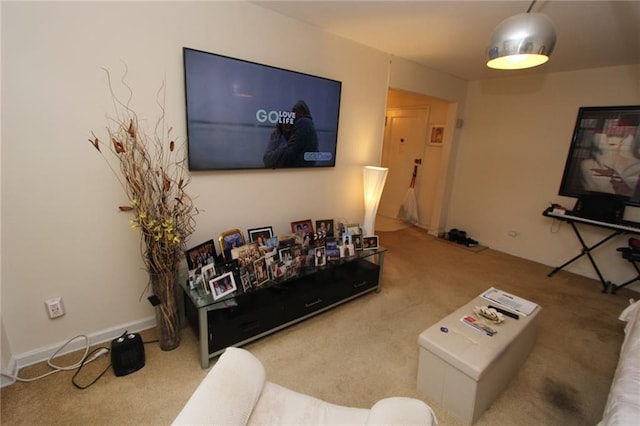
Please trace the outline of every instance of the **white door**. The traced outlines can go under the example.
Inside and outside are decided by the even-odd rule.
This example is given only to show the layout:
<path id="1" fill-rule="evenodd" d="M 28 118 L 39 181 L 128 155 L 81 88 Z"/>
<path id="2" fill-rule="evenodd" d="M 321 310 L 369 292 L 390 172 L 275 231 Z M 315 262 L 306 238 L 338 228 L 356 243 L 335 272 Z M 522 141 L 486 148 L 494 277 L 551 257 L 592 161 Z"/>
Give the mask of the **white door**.
<path id="1" fill-rule="evenodd" d="M 394 218 L 398 217 L 398 213 L 409 188 L 416 160 L 421 160 L 424 152 L 429 112 L 428 106 L 419 108 L 391 109 L 387 111 L 381 166 L 389 168 L 388 174 L 378 210 L 379 215 Z M 420 167 L 418 167 L 418 177 L 420 173 Z"/>

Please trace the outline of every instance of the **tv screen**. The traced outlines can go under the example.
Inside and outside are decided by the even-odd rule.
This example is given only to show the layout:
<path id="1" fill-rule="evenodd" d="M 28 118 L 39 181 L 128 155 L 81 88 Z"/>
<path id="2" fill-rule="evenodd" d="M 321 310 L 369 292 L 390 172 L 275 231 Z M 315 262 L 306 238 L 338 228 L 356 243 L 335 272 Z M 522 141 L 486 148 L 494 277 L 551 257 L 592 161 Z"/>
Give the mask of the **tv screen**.
<path id="1" fill-rule="evenodd" d="M 589 196 L 621 199 L 628 205 L 640 207 L 640 188 L 639 184 L 640 168 L 640 106 L 609 106 L 605 107 L 580 107 L 578 114 L 560 188 L 559 195 L 573 197 L 580 199 Z"/>
<path id="2" fill-rule="evenodd" d="M 188 161 L 190 170 L 257 169 L 335 167 L 341 88 L 342 82 L 188 48 L 183 48 L 186 98 Z"/>

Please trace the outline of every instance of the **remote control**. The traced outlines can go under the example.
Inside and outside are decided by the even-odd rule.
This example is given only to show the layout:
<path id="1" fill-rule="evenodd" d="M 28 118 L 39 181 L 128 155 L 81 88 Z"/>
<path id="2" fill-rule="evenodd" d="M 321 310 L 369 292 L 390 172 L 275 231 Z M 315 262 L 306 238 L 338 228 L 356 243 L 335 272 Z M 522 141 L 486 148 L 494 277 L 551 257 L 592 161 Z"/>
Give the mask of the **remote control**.
<path id="1" fill-rule="evenodd" d="M 502 313 L 502 314 L 517 320 L 519 319 L 519 316 L 516 314 L 506 310 L 493 306 L 492 307 L 491 305 L 487 307 L 490 308 L 494 309 L 498 312 Z"/>

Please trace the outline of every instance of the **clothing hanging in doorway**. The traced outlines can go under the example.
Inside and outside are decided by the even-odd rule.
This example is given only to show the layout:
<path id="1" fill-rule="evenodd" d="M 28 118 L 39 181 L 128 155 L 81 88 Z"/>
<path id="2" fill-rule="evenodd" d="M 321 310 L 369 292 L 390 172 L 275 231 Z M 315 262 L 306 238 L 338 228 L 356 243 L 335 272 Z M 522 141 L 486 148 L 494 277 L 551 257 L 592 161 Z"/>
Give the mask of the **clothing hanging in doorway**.
<path id="1" fill-rule="evenodd" d="M 416 225 L 418 222 L 418 210 L 416 198 L 415 193 L 415 186 L 417 174 L 418 165 L 416 164 L 414 168 L 409 188 L 401 205 L 397 216 L 399 220 L 400 219 L 411 224 Z"/>

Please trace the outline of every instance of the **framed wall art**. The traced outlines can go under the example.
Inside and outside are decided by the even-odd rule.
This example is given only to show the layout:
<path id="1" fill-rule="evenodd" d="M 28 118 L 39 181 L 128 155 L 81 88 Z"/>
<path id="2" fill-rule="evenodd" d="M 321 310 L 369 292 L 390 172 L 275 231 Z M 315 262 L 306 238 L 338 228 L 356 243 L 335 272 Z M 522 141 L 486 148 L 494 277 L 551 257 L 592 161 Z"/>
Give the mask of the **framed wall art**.
<path id="1" fill-rule="evenodd" d="M 430 127 L 429 136 L 429 144 L 432 145 L 438 146 L 442 146 L 443 142 L 444 129 L 445 125 L 433 125 Z"/>

